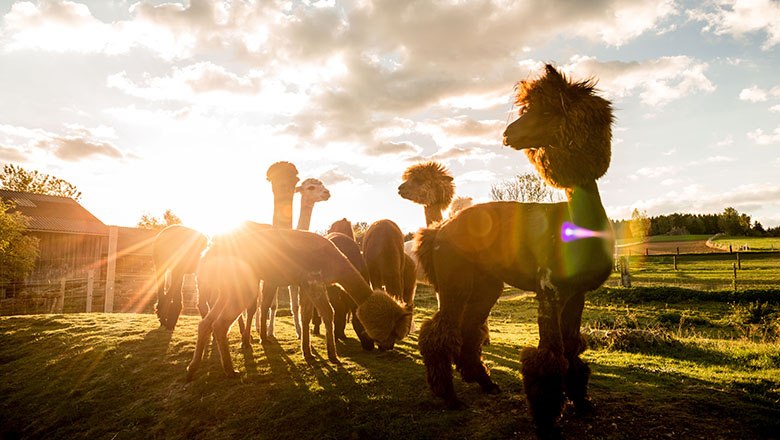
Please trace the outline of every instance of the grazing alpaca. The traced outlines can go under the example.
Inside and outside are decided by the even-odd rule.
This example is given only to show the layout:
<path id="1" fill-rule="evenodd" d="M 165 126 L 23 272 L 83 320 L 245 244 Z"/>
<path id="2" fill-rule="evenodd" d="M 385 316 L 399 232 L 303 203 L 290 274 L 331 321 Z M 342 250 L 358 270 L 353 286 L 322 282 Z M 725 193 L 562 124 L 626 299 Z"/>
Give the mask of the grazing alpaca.
<path id="1" fill-rule="evenodd" d="M 482 327 L 505 282 L 520 289 L 536 292 L 538 302 L 539 348 L 525 348 L 521 354 L 524 386 L 532 415 L 541 436 L 554 436 L 559 433 L 556 424 L 562 413 L 566 395 L 580 412 L 591 409 L 587 389 L 590 369 L 579 357 L 586 347 L 579 333 L 585 293 L 598 287 L 607 279 L 612 268 L 614 240 L 610 224 L 600 198 L 596 182 L 607 170 L 610 161 L 612 112 L 610 103 L 595 94 L 593 81 L 573 82 L 548 65 L 540 79 L 520 83 L 517 96 L 521 117 L 507 127 L 503 144 L 524 152 L 542 177 L 550 184 L 566 190 L 567 202 L 551 203 L 494 202 L 472 206 L 446 222 L 417 234 L 419 259 L 439 295 L 439 311 L 421 327 L 419 347 L 427 369 L 427 380 L 434 394 L 445 399 L 450 408 L 461 406 L 453 389 L 451 363 L 455 363 L 464 381 L 479 383 L 485 392 L 499 392 L 481 359 Z"/>
<path id="2" fill-rule="evenodd" d="M 152 254 L 155 267 L 156 286 L 158 299 L 155 310 L 161 325 L 170 330 L 174 330 L 183 306 L 181 289 L 184 274 L 195 274 L 201 254 L 208 244 L 206 236 L 197 231 L 181 225 L 171 225 L 159 232 L 154 241 Z M 167 271 L 171 273 L 170 284 L 166 294 L 165 281 Z"/>
<path id="3" fill-rule="evenodd" d="M 199 324 L 197 344 L 193 358 L 187 369 L 187 379 L 191 381 L 199 367 L 209 338 L 213 330 L 225 373 L 229 376 L 235 376 L 227 342 L 227 333 L 230 326 L 247 307 L 256 302 L 258 282 L 280 285 L 296 285 L 301 287 L 301 293 L 309 298 L 308 302 L 318 309 L 325 321 L 328 359 L 334 362 L 338 361 L 333 333 L 333 312 L 321 286 L 336 283 L 342 286 L 347 294 L 358 304 L 357 314 L 365 325 L 367 334 L 383 347 L 392 347 L 395 341 L 406 337 L 410 314 L 383 291 L 373 290 L 354 267 L 332 242 L 321 236 L 306 231 L 273 229 L 249 224 L 229 235 L 217 238 L 202 258 L 199 274 L 208 291 L 217 293 L 215 304 Z M 303 356 L 307 361 L 312 359 L 307 319 L 312 309 L 304 304 L 301 312 L 304 319 L 301 339 Z M 242 335 L 244 343 L 248 343 L 248 331 Z"/>
<path id="4" fill-rule="evenodd" d="M 371 283 L 374 288 L 384 288 L 393 297 L 403 302 L 406 309 L 411 313 L 413 309 L 415 288 L 408 283 L 405 286 L 405 281 L 408 277 L 409 272 L 406 272 L 406 265 L 413 263 L 403 250 L 403 234 L 397 224 L 389 220 L 385 219 L 374 222 L 367 230 L 363 239 L 363 254 L 367 265 Z M 410 327 L 406 330 L 411 330 L 412 321 L 410 320 Z"/>
<path id="5" fill-rule="evenodd" d="M 345 218 L 337 221 L 333 223 L 327 231 L 328 233 L 337 232 L 341 233 L 351 238 L 354 242 L 355 238 L 354 233 L 351 222 Z"/>
<path id="6" fill-rule="evenodd" d="M 471 197 L 458 196 L 454 198 L 449 206 L 448 211 L 448 217 L 454 217 L 456 214 L 464 209 L 469 207 L 473 205 L 473 201 Z"/>
<path id="7" fill-rule="evenodd" d="M 296 230 L 309 231 L 313 208 L 315 203 L 329 200 L 330 196 L 330 192 L 319 179 L 311 178 L 306 178 L 294 191 L 301 193 L 300 213 Z M 290 286 L 291 309 L 297 336 L 301 338 L 301 329 L 300 320 L 298 312 L 298 306 L 300 299 L 299 293 L 296 286 Z M 314 333 L 319 335 L 319 327 L 322 322 L 315 309 L 313 318 L 314 326 Z M 295 307 L 292 305 L 295 301 Z"/>
<path id="8" fill-rule="evenodd" d="M 271 183 L 274 197 L 274 209 L 272 225 L 277 228 L 286 229 L 292 229 L 293 219 L 292 209 L 293 205 L 293 198 L 296 191 L 296 185 L 299 181 L 297 168 L 292 163 L 281 161 L 273 164 L 268 168 L 266 176 Z M 277 290 L 281 287 L 288 291 L 290 298 L 290 307 L 294 310 L 293 315 L 296 325 L 296 332 L 300 334 L 300 324 L 297 318 L 298 303 L 297 296 L 292 297 L 287 286 L 280 286 L 264 283 L 260 297 L 260 302 L 263 309 L 259 315 L 262 321 L 260 327 L 261 340 L 265 342 L 274 337 L 274 322 L 278 306 L 277 295 Z M 247 333 L 251 333 L 250 321 L 247 321 Z"/>

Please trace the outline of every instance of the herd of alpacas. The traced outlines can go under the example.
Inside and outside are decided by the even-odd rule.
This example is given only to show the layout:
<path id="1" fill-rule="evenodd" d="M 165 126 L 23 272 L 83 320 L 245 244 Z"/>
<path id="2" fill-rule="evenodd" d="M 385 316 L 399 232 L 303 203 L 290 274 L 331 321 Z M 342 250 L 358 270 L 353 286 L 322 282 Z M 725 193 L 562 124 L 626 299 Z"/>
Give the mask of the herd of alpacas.
<path id="1" fill-rule="evenodd" d="M 348 220 L 335 221 L 325 237 L 308 231 L 313 205 L 331 195 L 318 179 L 299 180 L 296 166 L 287 162 L 274 163 L 266 172 L 274 194 L 273 224 L 246 222 L 238 229 L 209 241 L 203 234 L 178 224 L 160 231 L 154 245 L 154 260 L 158 277 L 157 315 L 161 325 L 173 331 L 182 309 L 182 275 L 196 272 L 199 286 L 198 308 L 201 315 L 195 352 L 186 372 L 188 381 L 194 378 L 213 334 L 226 375 L 236 376 L 228 349 L 227 332 L 237 319 L 244 346 L 251 344 L 252 318 L 257 314 L 256 327 L 263 344 L 274 340 L 273 325 L 279 291 L 290 295 L 295 326 L 305 360 L 311 361 L 310 326 L 313 319 L 324 324 L 328 360 L 337 362 L 336 339 L 346 340 L 345 329 L 348 315 L 364 350 L 388 350 L 413 330 L 414 294 L 418 280 L 431 284 L 438 297 L 438 311 L 420 326 L 418 342 L 432 393 L 443 399 L 448 408 L 463 408 L 453 388 L 453 364 L 465 382 L 476 382 L 487 394 L 500 392 L 482 360 L 482 346 L 489 341 L 488 315 L 507 284 L 537 294 L 539 345 L 522 350 L 522 377 L 530 412 L 541 437 L 559 436 L 558 422 L 568 399 L 579 414 L 593 410 L 587 391 L 590 369 L 580 357 L 585 348 L 580 329 L 585 293 L 602 285 L 613 267 L 614 237 L 595 182 L 609 169 L 613 116 L 610 102 L 596 95 L 594 80 L 573 81 L 548 64 L 538 78 L 517 83 L 516 100 L 520 117 L 505 128 L 503 145 L 522 151 L 547 183 L 566 192 L 567 202 L 554 203 L 491 202 L 470 206 L 470 199 L 454 198 L 453 178 L 441 164 L 430 162 L 413 165 L 405 171 L 398 195 L 424 206 L 426 223 L 411 242 L 404 243 L 403 232 L 389 219 L 376 221 L 366 231 L 361 246 L 356 242 Z M 298 228 L 292 229 L 292 204 L 295 193 L 302 194 Z M 590 231 L 585 238 L 571 239 L 572 228 Z M 170 272 L 170 286 L 165 289 L 165 272 Z M 441 214 L 450 206 L 448 219 Z"/>

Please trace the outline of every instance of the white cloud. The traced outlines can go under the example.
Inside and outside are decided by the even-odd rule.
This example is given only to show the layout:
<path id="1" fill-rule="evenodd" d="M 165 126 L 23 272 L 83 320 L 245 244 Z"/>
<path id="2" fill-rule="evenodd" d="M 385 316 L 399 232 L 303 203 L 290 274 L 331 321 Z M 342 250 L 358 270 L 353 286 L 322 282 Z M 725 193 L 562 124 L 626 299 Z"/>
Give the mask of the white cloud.
<path id="1" fill-rule="evenodd" d="M 0 134 L 5 135 L 8 142 L 16 145 L 15 150 L 38 150 L 50 153 L 59 159 L 72 162 L 96 156 L 102 156 L 117 159 L 126 157 L 118 147 L 109 141 L 103 139 L 95 133 L 111 133 L 104 127 L 92 129 L 76 125 L 67 125 L 65 133 L 52 133 L 44 130 L 6 125 L 0 125 Z"/>
<path id="2" fill-rule="evenodd" d="M 728 35 L 739 37 L 758 32 L 764 32 L 766 36 L 762 47 L 765 51 L 771 49 L 780 42 L 780 3 L 770 0 L 720 0 L 706 4 L 703 8 L 695 9 L 688 12 L 689 17 L 695 20 L 705 22 L 704 31 L 714 33 L 718 35 Z"/>
<path id="3" fill-rule="evenodd" d="M 715 90 L 715 86 L 705 74 L 708 64 L 686 56 L 663 57 L 641 62 L 602 62 L 593 57 L 576 56 L 563 68 L 578 77 L 598 77 L 598 88 L 604 91 L 608 97 L 620 99 L 630 96 L 638 95 L 642 103 L 652 107 L 661 107 L 671 102 L 699 92 L 710 92 Z"/>
<path id="4" fill-rule="evenodd" d="M 768 92 L 754 85 L 749 88 L 744 89 L 740 92 L 739 99 L 744 101 L 755 102 L 765 102 L 768 98 Z"/>
<path id="5" fill-rule="evenodd" d="M 753 131 L 747 133 L 747 137 L 759 145 L 769 145 L 777 143 L 780 143 L 780 125 L 771 133 L 766 133 L 760 128 Z"/>

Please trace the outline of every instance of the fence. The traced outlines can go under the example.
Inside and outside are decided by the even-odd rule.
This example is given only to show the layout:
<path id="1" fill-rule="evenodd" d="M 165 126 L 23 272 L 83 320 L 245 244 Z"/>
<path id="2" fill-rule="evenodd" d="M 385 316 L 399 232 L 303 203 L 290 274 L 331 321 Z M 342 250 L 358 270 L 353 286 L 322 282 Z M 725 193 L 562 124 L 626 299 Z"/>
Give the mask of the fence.
<path id="1" fill-rule="evenodd" d="M 628 282 L 632 285 L 665 285 L 692 288 L 702 290 L 737 290 L 778 288 L 780 284 L 780 252 L 680 253 L 669 253 L 624 255 L 616 259 L 615 274 L 607 281 L 608 286 L 627 286 L 626 274 L 620 272 L 628 270 Z"/>

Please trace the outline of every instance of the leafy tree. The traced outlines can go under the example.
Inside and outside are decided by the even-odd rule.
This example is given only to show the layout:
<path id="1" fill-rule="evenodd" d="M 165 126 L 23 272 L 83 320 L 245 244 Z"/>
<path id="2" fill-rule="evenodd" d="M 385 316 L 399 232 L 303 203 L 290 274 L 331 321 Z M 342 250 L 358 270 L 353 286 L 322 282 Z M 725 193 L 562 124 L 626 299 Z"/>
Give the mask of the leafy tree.
<path id="1" fill-rule="evenodd" d="M 17 212 L 8 212 L 13 208 L 13 204 L 0 200 L 0 283 L 17 282 L 25 279 L 32 272 L 36 260 L 39 254 L 37 238 L 25 235 L 28 222 L 28 218 Z"/>
<path id="2" fill-rule="evenodd" d="M 81 197 L 81 193 L 76 186 L 62 179 L 34 170 L 27 170 L 19 166 L 11 164 L 4 164 L 0 175 L 0 183 L 3 189 L 50 195 L 68 197 L 78 201 Z"/>
<path id="3" fill-rule="evenodd" d="M 642 239 L 646 238 L 650 230 L 651 225 L 650 220 L 647 215 L 646 211 L 639 211 L 636 207 L 632 212 L 632 217 L 631 221 L 630 226 L 632 237 Z"/>
<path id="4" fill-rule="evenodd" d="M 750 217 L 745 214 L 740 214 L 737 210 L 732 207 L 728 207 L 720 214 L 718 223 L 720 230 L 728 235 L 744 235 L 750 230 Z"/>
<path id="5" fill-rule="evenodd" d="M 490 197 L 494 201 L 542 202 L 552 202 L 561 200 L 559 194 L 545 183 L 543 179 L 536 174 L 532 173 L 524 173 L 490 187 Z"/>
<path id="6" fill-rule="evenodd" d="M 149 229 L 158 230 L 174 224 L 181 224 L 182 222 L 180 218 L 173 213 L 171 209 L 167 209 L 163 214 L 162 219 L 147 213 L 143 214 L 137 224 L 137 227 L 145 229 Z"/>

